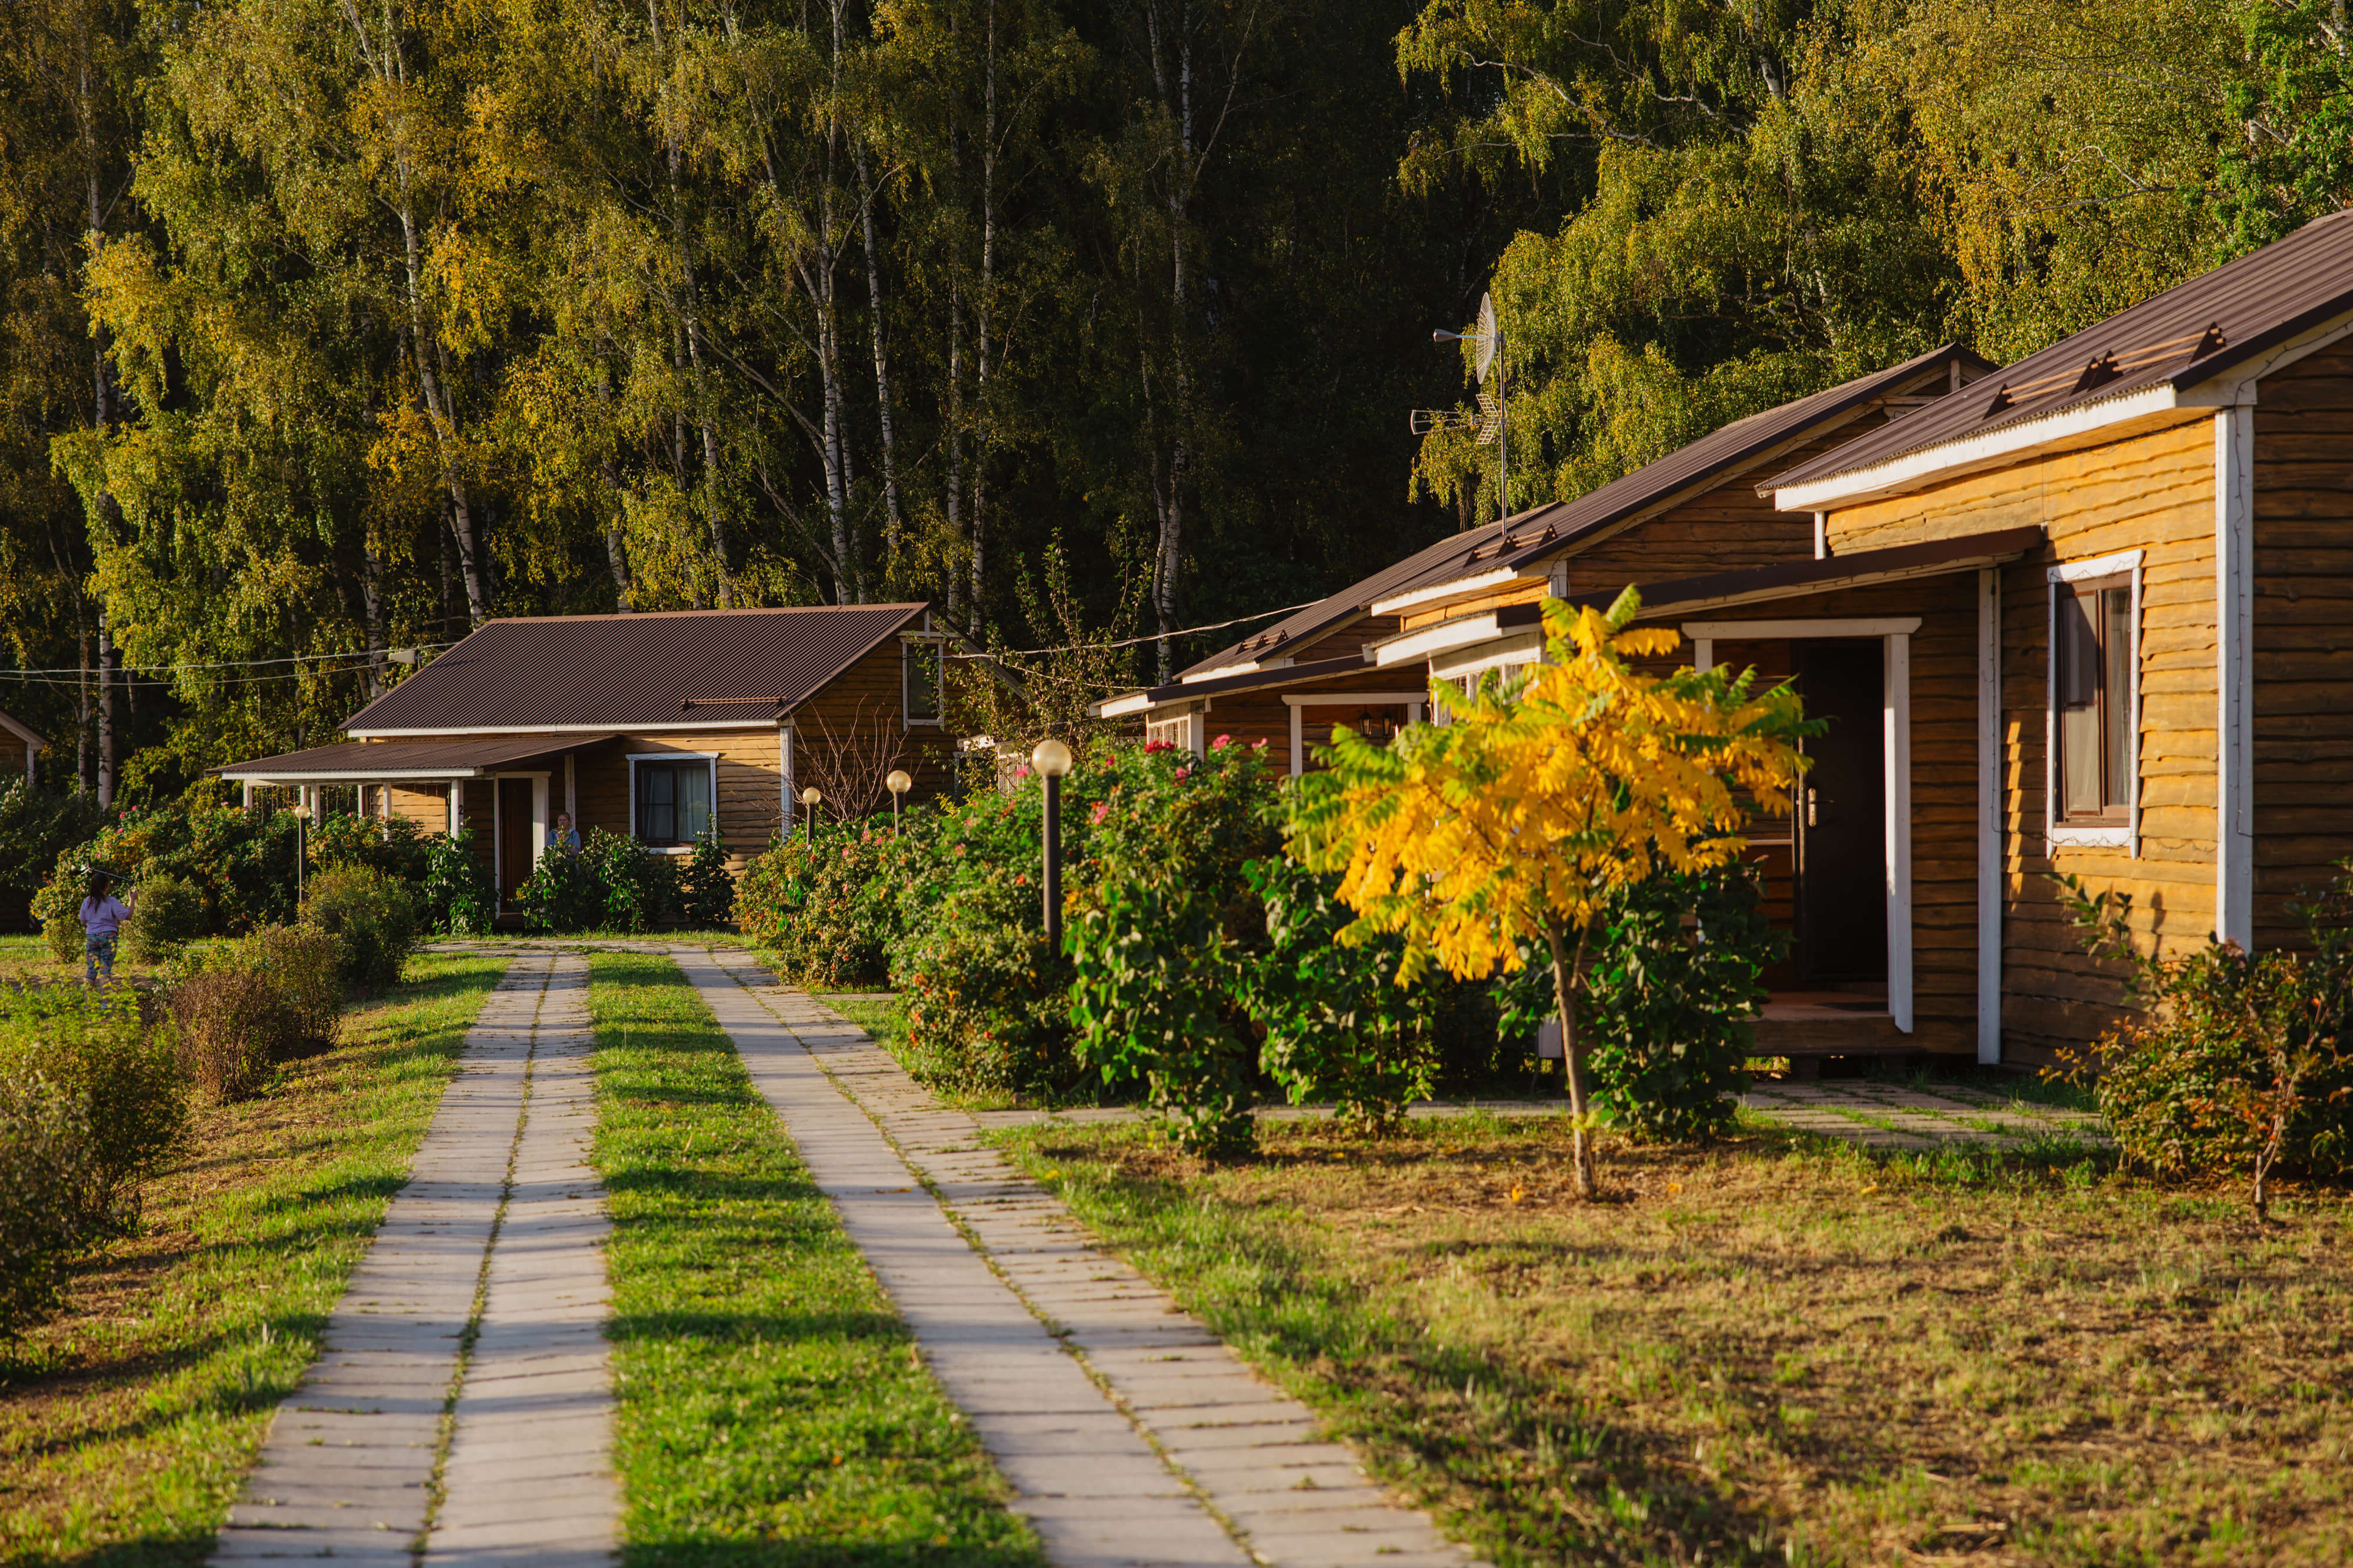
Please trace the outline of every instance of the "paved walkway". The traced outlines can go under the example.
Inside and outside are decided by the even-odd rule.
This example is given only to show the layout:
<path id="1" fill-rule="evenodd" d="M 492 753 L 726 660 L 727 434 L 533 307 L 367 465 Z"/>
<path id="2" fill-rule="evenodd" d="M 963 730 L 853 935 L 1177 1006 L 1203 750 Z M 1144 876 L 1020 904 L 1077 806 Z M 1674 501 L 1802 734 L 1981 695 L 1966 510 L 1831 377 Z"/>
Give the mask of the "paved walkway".
<path id="1" fill-rule="evenodd" d="M 585 1568 L 612 1560 L 620 1501 L 608 1460 L 613 1401 L 602 1324 L 607 1313 L 602 1191 L 586 1157 L 595 1118 L 585 959 L 540 953 L 517 960 L 485 1003 L 413 1166 L 325 1331 L 322 1352 L 301 1387 L 280 1405 L 259 1463 L 218 1537 L 215 1563 L 320 1557 L 376 1568 L 530 1563 L 535 1568 Z"/>
<path id="2" fill-rule="evenodd" d="M 781 987 L 744 952 L 678 949 L 678 957 L 913 1331 L 927 1361 L 1011 1484 L 1057 1568 L 1269 1564 L 1272 1568 L 1469 1568 L 1471 1556 L 1369 1482 L 1345 1447 L 1320 1440 L 1312 1411 L 1262 1381 L 1165 1293 L 1093 1244 L 1062 1205 L 977 1142 L 975 1119 L 944 1108 L 863 1032 L 801 993 Z"/>

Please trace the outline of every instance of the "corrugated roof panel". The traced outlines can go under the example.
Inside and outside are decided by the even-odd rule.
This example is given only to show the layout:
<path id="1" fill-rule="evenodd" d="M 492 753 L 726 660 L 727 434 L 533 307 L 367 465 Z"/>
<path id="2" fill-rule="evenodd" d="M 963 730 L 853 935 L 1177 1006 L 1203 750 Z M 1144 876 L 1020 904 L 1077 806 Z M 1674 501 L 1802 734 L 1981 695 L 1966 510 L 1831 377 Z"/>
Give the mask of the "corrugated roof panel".
<path id="1" fill-rule="evenodd" d="M 1767 491 L 1855 472 L 2063 409 L 2090 405 L 2167 383 L 2182 389 L 2217 379 L 2265 350 L 2353 309 L 2353 211 L 2317 218 L 2290 236 L 2157 295 L 2019 362 L 1957 397 L 1925 406 L 1766 483 Z"/>
<path id="2" fill-rule="evenodd" d="M 353 735 L 585 728 L 631 730 L 783 717 L 880 644 L 924 614 L 925 604 L 698 611 L 500 620 L 488 623 L 345 723 Z"/>

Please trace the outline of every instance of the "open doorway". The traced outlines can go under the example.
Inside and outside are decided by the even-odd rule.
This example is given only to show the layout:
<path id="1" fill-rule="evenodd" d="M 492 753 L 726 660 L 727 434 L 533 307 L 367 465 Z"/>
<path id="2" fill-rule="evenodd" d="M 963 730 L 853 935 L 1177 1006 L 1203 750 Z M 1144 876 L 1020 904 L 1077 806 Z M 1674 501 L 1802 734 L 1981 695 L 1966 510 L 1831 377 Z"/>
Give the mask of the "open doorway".
<path id="1" fill-rule="evenodd" d="M 1887 994 L 1884 650 L 1881 638 L 1800 641 L 1792 647 L 1794 670 L 1808 717 L 1826 723 L 1826 731 L 1805 742 L 1812 763 L 1803 782 L 1796 811 L 1796 984 L 1802 991 L 1854 998 L 1853 1005 L 1884 1008 Z"/>

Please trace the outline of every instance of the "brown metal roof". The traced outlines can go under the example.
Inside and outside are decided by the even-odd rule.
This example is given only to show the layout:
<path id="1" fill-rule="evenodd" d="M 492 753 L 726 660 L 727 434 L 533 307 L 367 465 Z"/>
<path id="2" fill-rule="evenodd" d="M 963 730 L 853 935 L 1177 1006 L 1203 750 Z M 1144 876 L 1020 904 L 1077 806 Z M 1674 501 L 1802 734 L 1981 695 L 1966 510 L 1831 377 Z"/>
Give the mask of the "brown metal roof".
<path id="1" fill-rule="evenodd" d="M 924 616 L 925 604 L 674 612 L 491 620 L 345 723 L 353 736 L 528 731 L 715 727 L 779 720 L 881 643 Z"/>
<path id="2" fill-rule="evenodd" d="M 2256 355 L 2353 309 L 2353 210 L 2316 219 L 2277 242 L 2150 298 L 2009 367 L 1964 395 L 1923 407 L 1759 487 L 1765 492 L 1863 469 L 2026 420 L 2169 384 L 2179 390 L 2216 379 Z"/>
<path id="3" fill-rule="evenodd" d="M 411 778 L 426 782 L 479 777 L 491 770 L 581 749 L 612 739 L 610 735 L 588 734 L 552 739 L 546 735 L 470 741 L 396 741 L 337 743 L 242 763 L 209 771 L 232 781 L 321 783 Z"/>
<path id="4" fill-rule="evenodd" d="M 1307 662 L 1201 680 L 1170 683 L 1141 692 L 1155 706 L 1249 690 L 1310 685 L 1354 674 L 1372 673 L 1373 668 L 1359 653 L 1344 657 Z"/>
<path id="5" fill-rule="evenodd" d="M 1968 349 L 1947 344 L 1900 363 L 1732 423 L 1657 460 L 1569 502 L 1550 502 L 1449 538 L 1196 664 L 1186 674 L 1281 654 L 1354 619 L 1377 602 L 1455 580 L 1533 564 L 1686 492 L 1714 486 L 1873 402 L 1947 377 L 1957 363 L 1968 377 L 1991 372 L 1994 366 Z"/>
<path id="6" fill-rule="evenodd" d="M 1644 618 L 1666 612 L 1689 613 L 1697 607 L 1786 598 L 1845 587 L 1974 568 L 2019 556 L 2042 545 L 2045 536 L 2040 525 L 2027 525 L 1828 558 L 1790 561 L 1748 569 L 1639 585 Z M 1571 595 L 1570 604 L 1605 609 L 1618 597 L 1615 592 Z"/>

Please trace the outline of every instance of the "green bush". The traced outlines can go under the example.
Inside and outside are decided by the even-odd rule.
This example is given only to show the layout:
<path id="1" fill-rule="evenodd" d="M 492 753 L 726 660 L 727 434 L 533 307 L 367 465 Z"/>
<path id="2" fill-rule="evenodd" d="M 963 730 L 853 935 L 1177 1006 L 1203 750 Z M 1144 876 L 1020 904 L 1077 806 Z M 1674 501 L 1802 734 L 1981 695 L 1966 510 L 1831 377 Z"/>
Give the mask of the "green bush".
<path id="1" fill-rule="evenodd" d="M 306 838 L 312 872 L 348 868 L 373 869 L 411 886 L 422 885 L 428 872 L 431 856 L 430 840 L 414 822 L 403 816 L 382 817 L 328 812 L 311 826 Z"/>
<path id="2" fill-rule="evenodd" d="M 141 883 L 166 874 L 194 886 L 204 906 L 202 934 L 238 934 L 260 925 L 293 920 L 296 915 L 296 823 L 288 812 L 246 811 L 219 798 L 219 785 L 207 784 L 166 805 L 125 812 L 90 838 L 58 853 L 41 896 L 45 931 L 57 911 L 54 900 L 68 894 L 76 906 L 91 866 L 107 866 L 132 875 Z M 74 954 L 80 952 L 79 928 L 72 934 Z"/>
<path id="3" fill-rule="evenodd" d="M 92 838 L 107 819 L 93 795 L 77 791 L 58 795 L 28 787 L 20 776 L 0 790 L 0 929 L 11 929 L 29 916 L 31 901 L 60 856 Z M 43 922 L 33 915 L 30 923 L 37 928 Z"/>
<path id="4" fill-rule="evenodd" d="M 497 893 L 492 868 L 478 853 L 471 826 L 462 824 L 456 833 L 432 836 L 425 841 L 425 869 L 421 890 L 423 918 L 430 931 L 454 936 L 483 935 L 491 931 L 497 910 Z"/>
<path id="5" fill-rule="evenodd" d="M 1242 970 L 1243 1000 L 1265 1033 L 1260 1063 L 1294 1103 L 1329 1100 L 1344 1121 L 1378 1136 L 1395 1129 L 1411 1102 L 1428 1097 L 1440 1068 L 1434 1026 L 1442 990 L 1428 983 L 1404 989 L 1393 983 L 1402 959 L 1402 940 L 1389 934 L 1344 945 L 1337 934 L 1355 921 L 1355 913 L 1335 899 L 1338 878 L 1310 871 L 1286 857 L 1271 857 L 1247 864 L 1244 876 L 1264 906 L 1267 948 Z"/>
<path id="6" fill-rule="evenodd" d="M 0 1336 L 12 1337 L 52 1314 L 59 1304 L 67 1266 L 96 1238 L 90 1195 L 96 1180 L 96 1161 L 86 1112 L 71 1093 L 29 1066 L 0 1062 Z"/>
<path id="7" fill-rule="evenodd" d="M 104 1230 L 126 1231 L 137 1217 L 137 1184 L 154 1173 L 183 1144 L 189 1127 L 187 1090 L 169 1029 L 148 1026 L 135 1000 L 121 994 L 101 994 L 70 984 L 24 987 L 7 995 L 0 1007 L 0 1070 L 36 1071 L 73 1096 L 84 1113 L 91 1145 L 90 1223 Z"/>
<path id="8" fill-rule="evenodd" d="M 679 900 L 681 918 L 689 929 L 714 930 L 731 921 L 735 900 L 734 879 L 727 868 L 727 856 L 715 820 L 708 832 L 695 842 L 681 875 Z"/>
<path id="9" fill-rule="evenodd" d="M 419 936 L 417 900 L 407 886 L 381 870 L 347 865 L 310 879 L 305 894 L 301 923 L 337 938 L 340 978 L 350 986 L 380 991 L 396 984 Z"/>
<path id="10" fill-rule="evenodd" d="M 607 891 L 585 853 L 565 854 L 552 851 L 543 856 L 532 877 L 516 892 L 527 929 L 539 932 L 569 933 L 595 929 L 603 922 Z"/>
<path id="11" fill-rule="evenodd" d="M 1046 946 L 1038 889 L 1016 873 L 964 886 L 949 896 L 920 933 L 901 948 L 893 970 L 905 1004 L 904 1053 L 908 1070 L 923 1081 L 954 1093 L 999 1096 L 1036 1089 L 1067 1079 L 1069 965 Z"/>
<path id="12" fill-rule="evenodd" d="M 137 882 L 132 913 L 121 928 L 121 958 L 132 963 L 153 964 L 165 961 L 187 942 L 204 933 L 206 919 L 201 893 L 194 885 L 165 871 Z"/>
<path id="13" fill-rule="evenodd" d="M 645 931 L 677 918 L 681 911 L 681 879 L 677 857 L 655 853 L 632 838 L 593 827 L 577 854 L 546 853 L 516 895 L 531 930 L 555 932 L 603 930 L 630 932 Z"/>
<path id="14" fill-rule="evenodd" d="M 2269 1173 L 2281 1163 L 2331 1176 L 2353 1169 L 2353 861 L 2326 894 L 2301 908 L 2310 951 L 2244 952 L 2234 944 L 2212 942 L 2171 959 L 2143 952 L 2129 931 L 2125 901 L 2105 893 L 2092 896 L 2074 877 L 2060 878 L 2071 912 L 2092 953 L 2124 965 L 2127 1016 L 2087 1051 L 2063 1051 L 2059 1076 L 2089 1085 L 2126 1160 L 2164 1178 L 2249 1173 L 2256 1215 L 2267 1212 Z"/>
<path id="15" fill-rule="evenodd" d="M 1070 1002 L 1078 1059 L 1111 1085 L 1139 1082 L 1184 1147 L 1207 1158 L 1224 1158 L 1247 1149 L 1253 1139 L 1257 1043 L 1240 1005 L 1253 946 L 1263 942 L 1265 916 L 1242 871 L 1246 863 L 1278 852 L 1273 785 L 1257 749 L 1229 745 L 1222 737 L 1202 760 L 1170 752 L 1144 754 L 1141 768 L 1114 785 L 1093 814 L 1093 853 L 1070 901 L 1064 943 L 1074 972 Z"/>
<path id="16" fill-rule="evenodd" d="M 38 923 L 52 960 L 61 965 L 79 965 L 85 951 L 85 931 L 78 912 L 86 890 L 86 879 L 70 868 L 61 866 L 38 890 L 32 904 L 32 914 Z"/>
<path id="17" fill-rule="evenodd" d="M 249 1098 L 262 1089 L 275 1064 L 332 1046 L 340 1034 L 343 1002 L 340 977 L 343 941 L 319 927 L 267 927 L 188 967 L 164 993 L 164 1008 L 174 1024 L 175 1043 L 184 1069 L 212 1099 L 224 1102 Z"/>

